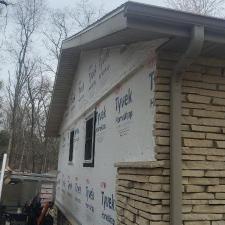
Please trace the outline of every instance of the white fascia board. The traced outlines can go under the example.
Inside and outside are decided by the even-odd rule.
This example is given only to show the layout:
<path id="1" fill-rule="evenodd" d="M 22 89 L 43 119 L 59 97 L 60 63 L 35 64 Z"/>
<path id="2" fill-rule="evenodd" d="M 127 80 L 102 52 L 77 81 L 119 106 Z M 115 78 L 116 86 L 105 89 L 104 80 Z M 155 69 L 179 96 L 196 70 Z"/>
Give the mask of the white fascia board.
<path id="1" fill-rule="evenodd" d="M 109 17 L 106 18 L 98 23 L 94 23 L 93 25 L 82 31 L 76 35 L 71 37 L 71 38 L 65 40 L 62 45 L 62 49 L 64 49 L 80 47 L 107 36 L 125 29 L 127 28 L 127 19 L 124 15 L 123 8 L 118 12 L 117 12 Z"/>

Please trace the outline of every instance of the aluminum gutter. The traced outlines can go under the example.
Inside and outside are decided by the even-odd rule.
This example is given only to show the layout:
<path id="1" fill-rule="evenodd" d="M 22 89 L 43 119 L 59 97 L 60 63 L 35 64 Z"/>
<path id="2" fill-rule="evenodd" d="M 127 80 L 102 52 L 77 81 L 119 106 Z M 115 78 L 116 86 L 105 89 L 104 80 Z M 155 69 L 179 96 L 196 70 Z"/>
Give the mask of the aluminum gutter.
<path id="1" fill-rule="evenodd" d="M 171 80 L 171 92 L 170 96 L 171 101 L 170 106 L 170 165 L 170 185 L 171 189 L 170 196 L 170 225 L 182 225 L 182 152 L 181 129 L 182 103 L 182 75 L 185 71 L 192 63 L 200 54 L 203 46 L 204 40 L 204 27 L 194 25 L 191 36 L 189 45 L 186 51 L 177 63 L 174 69 Z"/>
<path id="2" fill-rule="evenodd" d="M 196 14 L 197 13 L 192 13 L 168 8 L 139 3 L 133 2 L 127 2 L 124 14 L 127 17 L 132 16 L 143 17 L 156 18 L 157 20 L 166 21 L 169 23 L 187 24 L 194 25 L 199 24 L 203 24 L 207 27 L 211 27 L 215 29 L 224 30 L 225 20 L 221 18 L 214 17 Z"/>
<path id="3" fill-rule="evenodd" d="M 181 31 L 181 36 L 185 37 L 185 29 L 187 32 L 187 28 L 191 28 L 196 25 L 203 25 L 205 28 L 205 41 L 210 41 L 220 43 L 225 43 L 225 20 L 221 18 L 214 17 L 196 14 L 188 12 L 180 11 L 172 9 L 144 4 L 137 3 L 133 2 L 128 2 L 124 14 L 128 18 L 135 18 L 138 20 L 142 19 L 142 23 L 145 21 L 151 24 L 157 23 L 157 24 L 162 26 L 160 30 L 164 33 L 172 28 L 172 32 L 175 28 L 178 35 Z"/>

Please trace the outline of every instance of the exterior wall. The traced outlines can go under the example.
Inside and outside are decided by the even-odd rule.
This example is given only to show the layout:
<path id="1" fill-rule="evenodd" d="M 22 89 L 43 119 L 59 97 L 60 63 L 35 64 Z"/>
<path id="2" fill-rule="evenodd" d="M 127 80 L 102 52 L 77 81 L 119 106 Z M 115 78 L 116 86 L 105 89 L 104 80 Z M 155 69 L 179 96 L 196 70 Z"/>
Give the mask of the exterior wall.
<path id="1" fill-rule="evenodd" d="M 210 58 L 199 58 L 187 71 L 183 76 L 182 93 L 183 98 L 182 109 L 182 146 L 183 168 L 182 172 L 183 176 L 182 180 L 183 184 L 183 225 L 220 225 L 224 224 L 225 202 L 225 141 L 225 75 L 224 71 L 225 65 L 224 61 Z M 166 212 L 162 210 L 165 204 L 169 205 L 169 177 L 164 175 L 169 174 L 169 170 L 164 168 L 158 169 L 153 168 L 148 170 L 144 169 L 140 170 L 126 169 L 126 177 L 121 175 L 125 169 L 119 167 L 118 170 L 117 190 L 118 200 L 117 204 L 118 216 L 118 224 L 150 224 L 165 225 L 169 224 L 169 208 Z M 169 158 L 169 79 L 173 68 L 179 56 L 171 53 L 163 53 L 159 55 L 156 83 L 155 101 L 156 105 L 155 125 L 156 153 L 157 162 L 168 162 Z M 150 186 L 150 182 L 152 174 L 157 177 L 158 188 L 153 196 L 158 197 L 158 202 L 151 203 L 151 195 L 152 191 L 148 187 L 147 192 L 141 191 L 140 184 L 141 179 L 141 186 Z M 167 189 L 162 189 L 167 181 L 168 182 Z M 129 179 L 129 174 L 133 179 L 131 185 Z M 137 204 L 130 204 L 134 198 Z M 161 193 L 157 190 L 165 190 Z M 140 223 L 140 217 L 144 219 Z M 135 171 L 136 176 L 132 177 Z M 143 180 L 143 173 L 146 173 Z M 143 204 L 149 202 L 147 206 Z M 157 214 L 156 210 L 158 206 Z"/>
<path id="2" fill-rule="evenodd" d="M 189 225 L 197 224 L 202 225 L 217 225 L 225 223 L 224 212 L 225 214 L 225 188 L 224 184 L 225 168 L 225 136 L 224 132 L 225 124 L 225 81 L 224 72 L 225 62 L 212 59 L 203 59 L 198 61 L 198 65 L 191 67 L 192 71 L 185 73 L 183 80 L 183 130 L 182 134 L 183 138 L 183 184 L 184 188 L 183 199 L 184 210 L 183 214 L 184 224 Z"/>
<path id="3" fill-rule="evenodd" d="M 117 219 L 118 225 L 123 224 L 132 225 L 130 224 L 147 225 L 164 225 L 168 224 L 169 218 L 169 185 L 168 168 L 168 164 L 157 161 L 155 162 L 149 162 L 148 165 L 144 165 L 135 166 L 135 164 L 124 167 L 118 166 L 117 193 Z"/>
<path id="4" fill-rule="evenodd" d="M 116 170 L 113 164 L 122 161 L 133 161 L 154 160 L 154 139 L 152 133 L 153 128 L 155 107 L 153 103 L 154 95 L 155 54 L 154 49 L 163 42 L 161 41 L 146 43 L 138 43 L 125 48 L 121 46 L 117 48 L 95 50 L 82 53 L 80 62 L 77 70 L 67 108 L 61 129 L 61 137 L 59 159 L 59 170 L 56 194 L 56 202 L 59 208 L 69 215 L 72 224 L 94 225 L 109 224 L 115 224 L 115 192 Z M 94 168 L 83 167 L 84 159 L 85 129 L 85 122 L 87 117 L 95 108 L 97 113 L 95 145 L 95 162 Z M 74 154 L 73 161 L 69 163 L 69 135 L 72 130 L 75 130 L 74 145 Z M 128 103 L 127 97 L 131 99 Z M 127 116 L 128 113 L 131 117 Z"/>
<path id="5" fill-rule="evenodd" d="M 71 224 L 61 211 L 58 209 L 57 210 L 57 218 L 55 218 L 54 222 L 58 222 L 56 223 L 54 224 L 61 225 L 71 225 Z"/>
<path id="6" fill-rule="evenodd" d="M 156 147 L 155 148 L 155 157 L 158 161 L 147 162 L 142 162 L 131 164 L 125 166 L 122 164 L 117 166 L 118 175 L 117 178 L 117 203 L 118 225 L 129 225 L 133 224 L 144 225 L 169 225 L 169 149 L 169 110 L 170 98 L 169 100 L 170 71 L 164 71 L 163 63 L 158 65 L 157 72 L 155 75 L 155 102 L 154 100 L 155 108 L 155 121 L 153 134 L 155 138 Z"/>

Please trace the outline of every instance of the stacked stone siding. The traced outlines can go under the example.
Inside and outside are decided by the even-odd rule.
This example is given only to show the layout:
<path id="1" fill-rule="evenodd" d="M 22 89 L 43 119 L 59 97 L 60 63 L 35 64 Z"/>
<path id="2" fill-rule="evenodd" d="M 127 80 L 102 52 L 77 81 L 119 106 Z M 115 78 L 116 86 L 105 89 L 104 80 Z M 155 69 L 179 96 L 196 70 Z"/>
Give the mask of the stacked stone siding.
<path id="1" fill-rule="evenodd" d="M 182 90 L 183 97 L 182 110 L 183 108 L 182 117 L 183 130 L 182 132 L 183 146 L 182 150 L 183 156 L 183 182 L 184 186 L 183 201 L 183 205 L 189 208 L 189 211 L 183 213 L 183 220 L 185 225 L 192 225 L 196 224 L 203 225 L 220 225 L 225 224 L 225 171 L 225 94 L 225 72 L 224 74 L 225 61 L 212 59 L 198 59 L 196 65 L 190 68 L 188 72 L 184 74 Z"/>
<path id="2" fill-rule="evenodd" d="M 187 70 L 183 75 L 182 88 L 182 148 L 183 168 L 182 173 L 183 193 L 182 197 L 183 201 L 182 214 L 184 225 L 220 225 L 225 224 L 225 113 L 225 61 L 216 59 L 206 58 L 199 58 Z M 154 133 L 156 144 L 156 162 L 162 162 L 165 164 L 159 168 L 118 168 L 117 195 L 118 224 L 150 224 L 165 225 L 169 224 L 169 147 L 170 141 L 169 137 L 170 87 L 170 77 L 175 64 L 179 56 L 169 53 L 163 53 L 159 56 L 157 68 L 157 74 L 155 80 L 155 102 L 156 108 Z M 157 182 L 151 183 L 156 177 Z"/>
<path id="3" fill-rule="evenodd" d="M 149 225 L 151 220 L 151 225 L 167 225 L 169 220 L 169 189 L 168 166 L 165 162 L 149 162 L 149 164 L 146 163 L 138 167 L 134 164 L 129 166 L 123 167 L 118 166 L 117 193 L 117 211 L 118 225 L 123 224 L 129 225 L 133 224 L 142 225 Z"/>

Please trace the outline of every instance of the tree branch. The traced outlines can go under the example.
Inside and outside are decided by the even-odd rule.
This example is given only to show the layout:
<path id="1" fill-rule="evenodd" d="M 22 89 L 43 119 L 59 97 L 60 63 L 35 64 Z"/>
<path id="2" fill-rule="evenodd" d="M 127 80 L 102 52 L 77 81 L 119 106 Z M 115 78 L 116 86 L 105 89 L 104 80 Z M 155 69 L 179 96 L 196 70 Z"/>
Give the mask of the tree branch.
<path id="1" fill-rule="evenodd" d="M 5 5 L 7 8 L 8 4 L 9 6 L 10 4 L 3 0 L 0 0 L 0 4 Z"/>

